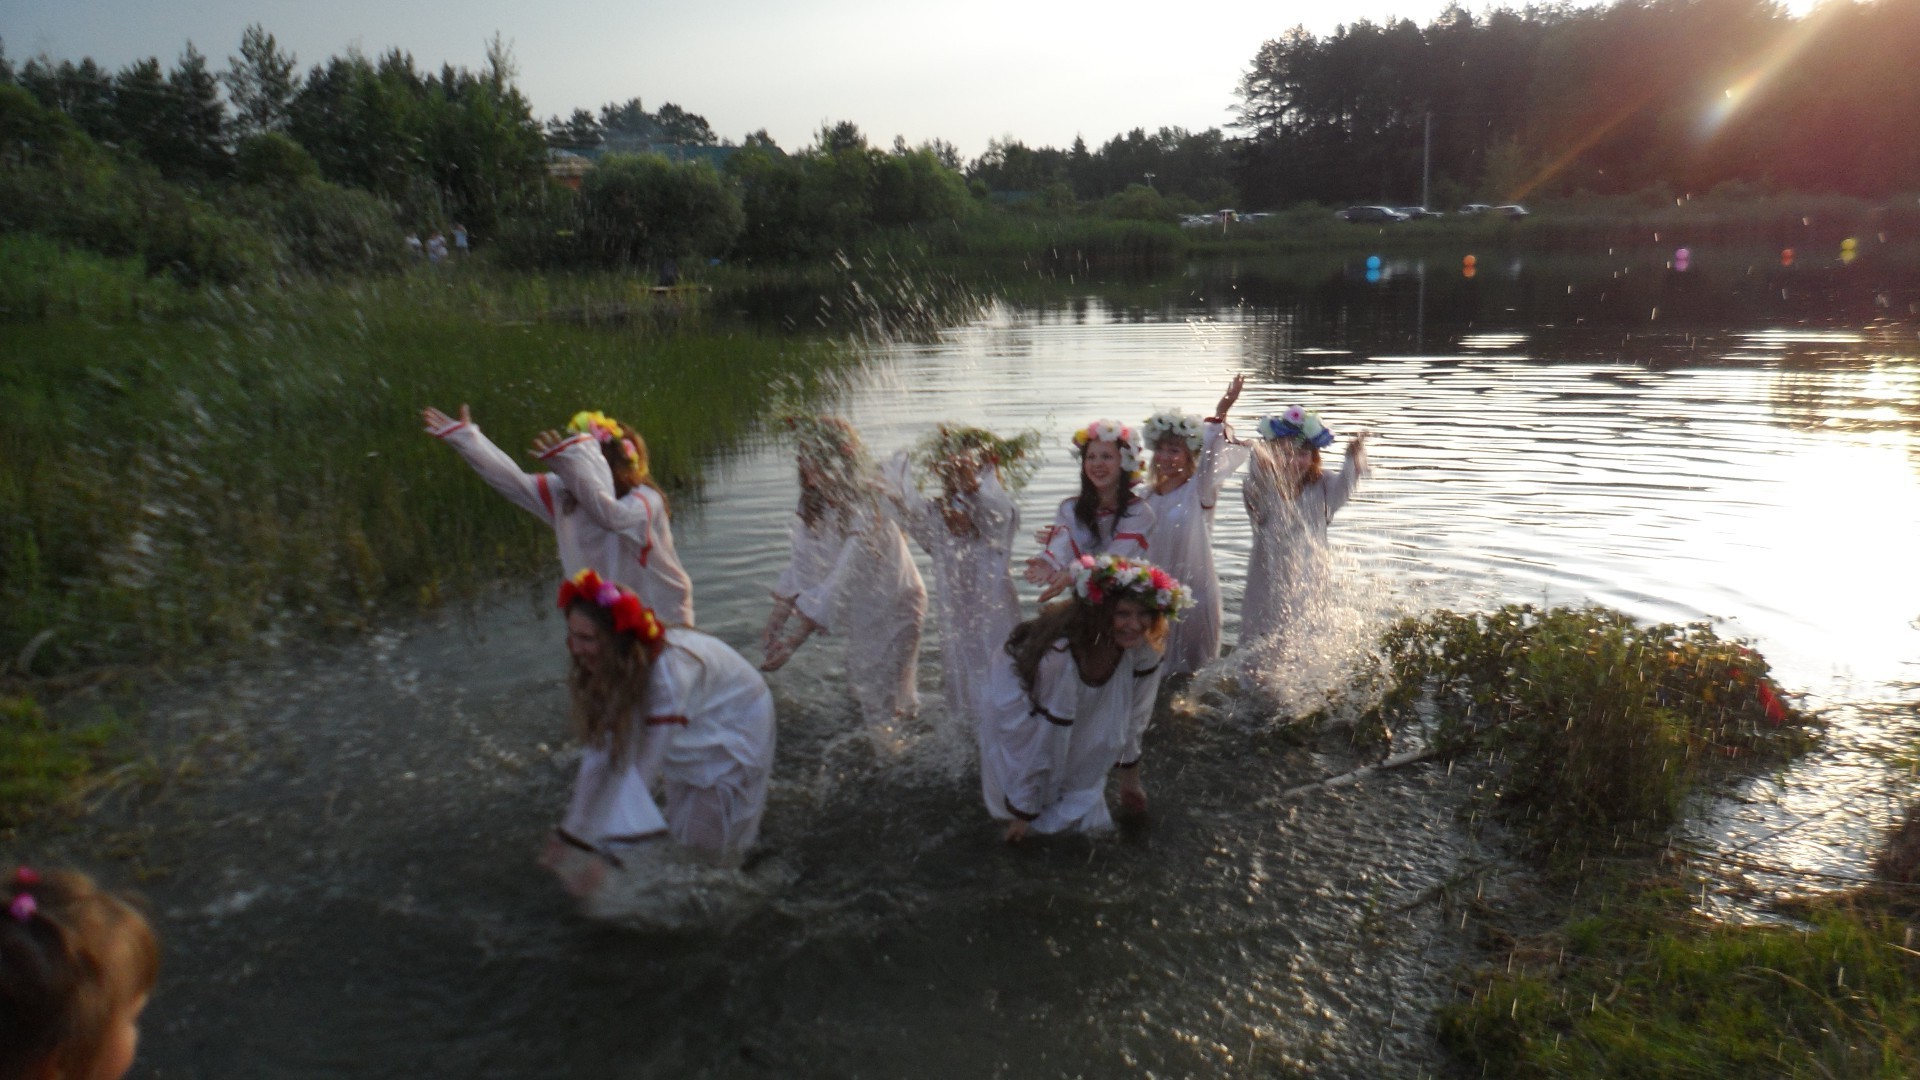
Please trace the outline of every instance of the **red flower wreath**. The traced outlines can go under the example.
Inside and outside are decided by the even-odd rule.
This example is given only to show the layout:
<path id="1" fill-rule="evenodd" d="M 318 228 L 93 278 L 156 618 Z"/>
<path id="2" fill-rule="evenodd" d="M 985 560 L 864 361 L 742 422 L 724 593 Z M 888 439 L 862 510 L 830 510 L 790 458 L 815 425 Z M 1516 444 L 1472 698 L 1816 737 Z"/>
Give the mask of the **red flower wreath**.
<path id="1" fill-rule="evenodd" d="M 636 594 L 620 585 L 602 580 L 592 569 L 583 569 L 570 580 L 563 583 L 559 591 L 558 605 L 563 611 L 576 601 L 589 602 L 610 611 L 616 633 L 633 633 L 650 652 L 657 652 L 664 638 L 664 627 L 653 611 L 642 603 Z"/>

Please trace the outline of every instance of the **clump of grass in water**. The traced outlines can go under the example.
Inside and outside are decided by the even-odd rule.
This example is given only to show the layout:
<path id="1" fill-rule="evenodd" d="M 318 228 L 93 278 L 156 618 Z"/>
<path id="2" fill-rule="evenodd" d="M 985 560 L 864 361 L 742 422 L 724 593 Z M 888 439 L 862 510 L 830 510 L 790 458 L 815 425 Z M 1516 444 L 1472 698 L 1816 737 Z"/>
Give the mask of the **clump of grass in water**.
<path id="1" fill-rule="evenodd" d="M 1488 614 L 1437 613 L 1403 620 L 1383 634 L 1376 675 L 1385 683 L 1382 712 L 1401 711 L 1426 696 L 1440 713 L 1435 743 L 1444 756 L 1484 756 L 1492 761 L 1488 796 L 1526 849 L 1567 859 L 1594 850 L 1616 851 L 1625 843 L 1657 843 L 1678 817 L 1683 800 L 1696 784 L 1726 767 L 1783 761 L 1811 746 L 1821 724 L 1786 701 L 1772 684 L 1765 658 L 1739 642 L 1720 639 L 1706 624 L 1642 626 L 1618 611 L 1508 605 Z"/>
<path id="2" fill-rule="evenodd" d="M 405 279 L 376 286 L 306 289 L 282 295 L 211 295 L 195 320 L 106 326 L 62 320 L 0 327 L 0 344 L 11 358 L 0 388 L 0 655 L 12 657 L 48 628 L 55 633 L 36 653 L 36 671 L 182 657 L 287 629 L 308 632 L 360 627 L 382 603 L 422 603 L 551 566 L 551 536 L 536 521 L 499 498 L 418 427 L 419 407 L 469 402 L 490 436 L 511 454 L 582 407 L 599 407 L 631 422 L 647 436 L 662 483 L 683 493 L 698 484 L 701 461 L 740 441 L 776 392 L 805 398 L 850 360 L 832 342 L 632 322 L 613 328 L 537 322 L 539 307 L 605 291 L 593 283 L 557 282 L 541 297 L 477 289 L 472 283 Z"/>
<path id="3" fill-rule="evenodd" d="M 33 697 L 0 697 L 0 829 L 9 829 L 69 804 L 88 779 L 107 763 L 113 748 L 125 735 L 121 722 L 109 720 L 82 724 L 57 724 L 50 722 Z"/>

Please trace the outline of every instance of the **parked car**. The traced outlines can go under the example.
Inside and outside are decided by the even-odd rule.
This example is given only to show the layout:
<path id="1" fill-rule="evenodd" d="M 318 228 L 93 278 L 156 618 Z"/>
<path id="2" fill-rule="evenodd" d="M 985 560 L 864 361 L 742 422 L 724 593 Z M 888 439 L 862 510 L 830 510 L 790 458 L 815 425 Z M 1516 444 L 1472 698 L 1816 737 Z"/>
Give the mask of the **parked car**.
<path id="1" fill-rule="evenodd" d="M 1488 204 L 1469 203 L 1462 206 L 1458 209 L 1458 214 L 1464 216 L 1475 216 L 1487 213 L 1493 210 L 1492 206 Z"/>
<path id="2" fill-rule="evenodd" d="M 1523 218 L 1529 216 L 1529 212 L 1524 206 L 1516 204 L 1494 206 L 1493 213 L 1509 218 Z"/>
<path id="3" fill-rule="evenodd" d="M 1422 206 L 1404 206 L 1396 208 L 1397 212 L 1403 215 L 1410 220 L 1417 220 L 1425 218 L 1440 218 L 1445 216 L 1443 211 L 1432 210 Z"/>
<path id="4" fill-rule="evenodd" d="M 1407 220 L 1407 216 L 1389 207 L 1381 206 L 1352 206 L 1337 212 L 1336 216 L 1351 223 L 1359 224 L 1366 223 L 1393 223 Z"/>

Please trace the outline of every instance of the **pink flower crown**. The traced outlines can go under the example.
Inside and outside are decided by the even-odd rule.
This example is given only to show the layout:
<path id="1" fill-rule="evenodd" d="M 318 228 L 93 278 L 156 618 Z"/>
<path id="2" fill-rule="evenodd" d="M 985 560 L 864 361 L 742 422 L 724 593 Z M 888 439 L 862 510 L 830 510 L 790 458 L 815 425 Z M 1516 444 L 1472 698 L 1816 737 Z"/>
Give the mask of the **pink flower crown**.
<path id="1" fill-rule="evenodd" d="M 615 583 L 604 581 L 592 569 L 584 569 L 559 587 L 558 606 L 564 611 L 576 601 L 588 602 L 610 611 L 616 633 L 633 633 L 651 654 L 657 652 L 664 639 L 664 627 L 652 610 L 643 604 L 633 592 Z"/>
<path id="2" fill-rule="evenodd" d="M 1089 604 L 1100 605 L 1117 592 L 1127 594 L 1147 608 L 1150 613 L 1168 618 L 1176 618 L 1194 602 L 1190 589 L 1164 570 L 1144 561 L 1135 561 L 1112 555 L 1082 555 L 1073 568 L 1074 593 Z"/>
<path id="3" fill-rule="evenodd" d="M 637 447 L 633 440 L 631 431 L 612 418 L 599 411 L 584 411 L 576 413 L 570 420 L 567 429 L 570 433 L 591 435 L 600 443 L 618 442 L 624 459 L 632 466 L 638 467 L 639 455 Z"/>
<path id="4" fill-rule="evenodd" d="M 1140 440 L 1138 432 L 1116 421 L 1100 419 L 1073 433 L 1072 439 L 1076 455 L 1084 459 L 1088 446 L 1095 441 L 1116 443 L 1120 451 L 1122 470 L 1130 478 L 1137 481 L 1143 474 Z"/>

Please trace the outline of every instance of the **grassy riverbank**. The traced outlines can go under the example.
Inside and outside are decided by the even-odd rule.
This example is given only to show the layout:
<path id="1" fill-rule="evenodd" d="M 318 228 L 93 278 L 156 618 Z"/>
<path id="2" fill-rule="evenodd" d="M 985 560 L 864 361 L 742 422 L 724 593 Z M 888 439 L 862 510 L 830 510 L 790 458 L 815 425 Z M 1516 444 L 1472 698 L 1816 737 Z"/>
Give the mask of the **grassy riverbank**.
<path id="1" fill-rule="evenodd" d="M 1720 865 L 1710 851 L 1689 859 L 1671 841 L 1685 805 L 1756 770 L 1783 766 L 1815 742 L 1822 728 L 1773 686 L 1764 657 L 1701 626 L 1639 626 L 1615 612 L 1510 606 L 1481 616 L 1442 612 L 1402 622 L 1381 641 L 1388 711 L 1423 700 L 1441 717 L 1434 738 L 1442 754 L 1479 763 L 1484 775 L 1472 814 L 1498 824 L 1511 849 L 1531 860 L 1536 873 L 1466 902 L 1487 954 L 1487 966 L 1464 977 L 1460 1001 L 1441 1010 L 1437 1033 L 1459 1063 L 1481 1075 L 1579 1077 L 1664 1076 L 1802 1076 L 1901 1077 L 1920 1074 L 1920 953 L 1914 942 L 1920 892 L 1897 881 L 1809 900 L 1774 900 L 1766 923 L 1719 922 L 1701 906 Z M 1765 903 L 1747 890 L 1741 908 Z"/>
<path id="2" fill-rule="evenodd" d="M 13 360 L 0 378 L 0 549 L 0 657 L 31 672 L 183 660 L 248 641 L 363 626 L 383 604 L 418 604 L 548 565 L 551 541 L 537 522 L 504 502 L 418 427 L 420 406 L 471 404 L 478 422 L 511 454 L 579 408 L 599 407 L 633 422 L 648 436 L 662 483 L 681 496 L 697 490 L 702 462 L 746 436 L 775 395 L 801 396 L 849 359 L 845 351 L 817 338 L 757 334 L 708 321 L 695 298 L 664 304 L 622 279 L 419 274 L 380 281 L 247 294 L 208 290 L 177 318 L 51 319 L 0 325 L 0 343 Z"/>

